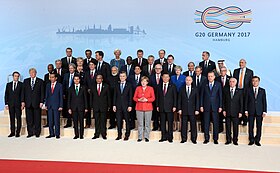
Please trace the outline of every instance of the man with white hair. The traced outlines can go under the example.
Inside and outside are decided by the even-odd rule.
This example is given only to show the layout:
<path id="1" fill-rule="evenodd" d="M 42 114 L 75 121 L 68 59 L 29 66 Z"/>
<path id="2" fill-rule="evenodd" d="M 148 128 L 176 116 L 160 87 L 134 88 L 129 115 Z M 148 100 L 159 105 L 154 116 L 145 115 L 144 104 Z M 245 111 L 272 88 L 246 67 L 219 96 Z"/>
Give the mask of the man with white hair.
<path id="1" fill-rule="evenodd" d="M 233 77 L 237 79 L 237 83 L 236 85 L 239 89 L 243 90 L 243 95 L 244 95 L 243 99 L 245 100 L 246 92 L 247 94 L 248 89 L 252 87 L 252 77 L 254 76 L 254 72 L 250 69 L 246 67 L 247 62 L 246 61 L 245 59 L 241 59 L 239 62 L 239 66 L 241 67 L 234 70 Z M 240 123 L 240 125 L 243 120 L 243 126 L 246 126 L 248 121 L 248 119 L 245 115 L 244 112 L 242 118 L 240 118 L 239 123 Z"/>
<path id="2" fill-rule="evenodd" d="M 236 87 L 237 81 L 235 78 L 230 78 L 229 83 L 229 87 L 228 87 L 224 90 L 223 103 L 223 115 L 225 116 L 226 120 L 226 145 L 230 144 L 233 140 L 233 145 L 238 145 L 238 126 L 239 118 L 242 117 L 243 107 L 243 94 L 242 90 L 241 90 Z M 231 132 L 231 126 L 233 126 L 233 137 L 232 139 Z"/>

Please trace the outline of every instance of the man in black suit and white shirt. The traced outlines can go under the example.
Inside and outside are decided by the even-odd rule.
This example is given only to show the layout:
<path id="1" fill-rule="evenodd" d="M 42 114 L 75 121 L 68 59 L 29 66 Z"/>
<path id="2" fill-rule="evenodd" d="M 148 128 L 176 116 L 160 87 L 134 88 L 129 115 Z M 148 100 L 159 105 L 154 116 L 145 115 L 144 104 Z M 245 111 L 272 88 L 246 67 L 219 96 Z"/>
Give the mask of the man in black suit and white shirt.
<path id="1" fill-rule="evenodd" d="M 69 114 L 73 116 L 74 127 L 74 131 L 75 135 L 73 139 L 78 139 L 80 136 L 80 139 L 83 139 L 84 133 L 84 116 L 87 111 L 88 113 L 88 102 L 87 91 L 86 87 L 82 86 L 80 83 L 80 76 L 76 74 L 74 77 L 74 85 L 69 88 L 68 94 L 67 105 Z"/>
<path id="2" fill-rule="evenodd" d="M 177 92 L 176 87 L 175 85 L 170 83 L 170 77 L 168 73 L 164 73 L 162 76 L 163 83 L 162 84 L 158 86 L 156 96 L 156 106 L 157 110 L 160 114 L 161 134 L 161 138 L 158 142 L 163 142 L 167 140 L 171 143 L 173 142 L 173 130 L 174 112 L 176 111 L 177 103 Z M 166 119 L 168 123 L 168 132 L 166 132 Z"/>
<path id="3" fill-rule="evenodd" d="M 102 51 L 96 51 L 95 54 L 96 59 L 98 62 L 96 67 L 97 73 L 98 74 L 102 75 L 103 77 L 103 81 L 107 83 L 108 85 L 109 83 L 108 78 L 110 75 L 111 69 L 109 64 L 103 60 L 104 56 L 104 52 Z"/>
<path id="4" fill-rule="evenodd" d="M 195 66 L 194 62 L 189 62 L 188 65 L 188 71 L 183 72 L 183 75 L 188 76 L 194 77 L 195 75 Z"/>
<path id="5" fill-rule="evenodd" d="M 187 76 L 186 79 L 186 85 L 182 87 L 179 93 L 178 98 L 178 112 L 182 117 L 181 137 L 182 139 L 181 143 L 185 143 L 187 141 L 188 125 L 188 120 L 190 121 L 191 133 L 191 140 L 193 144 L 197 144 L 196 139 L 197 141 L 197 128 L 196 119 L 195 115 L 199 115 L 199 94 L 198 89 L 192 86 L 193 79 L 191 76 Z"/>
<path id="6" fill-rule="evenodd" d="M 126 62 L 127 64 L 121 67 L 120 71 L 125 71 L 127 75 L 128 78 L 129 76 L 134 74 L 134 68 L 133 61 L 131 56 L 128 56 L 126 60 Z"/>
<path id="7" fill-rule="evenodd" d="M 29 70 L 30 77 L 24 80 L 23 85 L 23 93 L 22 102 L 26 109 L 26 114 L 27 128 L 28 134 L 27 138 L 31 138 L 34 134 L 37 138 L 40 137 L 41 131 L 41 109 L 43 105 L 44 101 L 44 84 L 43 80 L 37 77 L 37 71 L 34 67 Z"/>
<path id="8" fill-rule="evenodd" d="M 63 68 L 62 70 L 62 61 L 59 59 L 55 61 L 55 69 L 54 70 L 57 75 L 57 82 L 61 83 L 62 84 L 63 83 L 63 79 L 64 75 L 66 72 Z"/>
<path id="9" fill-rule="evenodd" d="M 149 55 L 148 58 L 148 64 L 144 66 L 143 67 L 143 75 L 149 77 L 149 79 L 151 75 L 155 73 L 154 68 L 155 64 L 154 61 L 154 57 L 153 55 Z"/>
<path id="10" fill-rule="evenodd" d="M 23 94 L 23 83 L 19 81 L 20 74 L 18 73 L 20 72 L 13 72 L 13 81 L 8 83 L 7 82 L 5 93 L 5 106 L 6 110 L 9 110 L 10 120 L 10 128 L 11 132 L 8 137 L 12 137 L 15 136 L 19 138 L 22 125 L 22 121 L 21 118 L 23 106 L 21 103 L 22 98 Z M 17 129 L 15 129 L 15 119 L 17 119 Z"/>
<path id="11" fill-rule="evenodd" d="M 234 70 L 233 77 L 237 79 L 237 88 L 240 88 L 238 89 L 243 90 L 244 99 L 244 101 L 247 94 L 248 89 L 252 87 L 252 78 L 254 74 L 252 70 L 246 67 L 247 62 L 246 61 L 245 59 L 241 59 L 239 62 L 239 66 L 241 67 Z M 243 120 L 243 126 L 246 126 L 248 121 L 248 117 L 243 113 L 243 115 L 239 120 L 240 125 Z"/>
<path id="12" fill-rule="evenodd" d="M 236 86 L 237 80 L 234 78 L 230 78 L 229 83 L 229 87 L 224 88 L 223 99 L 223 115 L 225 116 L 226 120 L 226 145 L 230 144 L 233 140 L 233 145 L 238 145 L 238 130 L 239 132 L 238 125 L 239 119 L 242 115 L 243 109 L 243 91 L 236 88 Z M 233 139 L 231 136 L 231 123 L 233 127 Z"/>
<path id="13" fill-rule="evenodd" d="M 171 76 L 175 75 L 175 69 L 176 65 L 174 63 L 174 56 L 170 54 L 170 55 L 167 56 L 167 63 L 164 63 L 163 68 L 163 72 L 166 73 L 167 73 Z"/>
<path id="14" fill-rule="evenodd" d="M 248 117 L 249 121 L 249 145 L 253 145 L 254 143 L 258 146 L 261 146 L 260 142 L 261 138 L 262 128 L 262 122 L 267 113 L 267 107 L 266 92 L 264 88 L 259 87 L 260 78 L 257 76 L 253 76 L 252 79 L 252 87 L 248 88 L 248 92 L 246 93 L 245 104 L 245 115 Z M 254 123 L 256 119 L 256 125 L 257 129 L 256 132 L 256 136 L 254 136 Z"/>
<path id="15" fill-rule="evenodd" d="M 202 56 L 203 62 L 202 60 L 199 64 L 200 67 L 202 67 L 202 75 L 206 77 L 207 77 L 208 73 L 208 72 L 212 71 L 216 69 L 216 65 L 214 61 L 212 61 L 209 59 L 210 55 L 210 53 L 206 51 L 203 51 Z"/>
<path id="16" fill-rule="evenodd" d="M 66 47 L 66 57 L 65 57 L 61 59 L 62 63 L 62 68 L 66 71 L 64 72 L 68 72 L 69 68 L 68 70 L 68 67 L 70 63 L 75 63 L 73 64 L 77 65 L 76 62 L 76 58 L 72 56 L 72 48 L 68 47 L 67 49 Z"/>
<path id="17" fill-rule="evenodd" d="M 110 109 L 111 105 L 111 101 L 110 90 L 109 85 L 103 82 L 103 78 L 102 75 L 97 75 L 96 80 L 96 84 L 91 87 L 91 106 L 93 109 L 95 117 L 95 133 L 93 138 L 91 139 L 98 139 L 101 133 L 103 139 L 105 140 L 107 139 L 106 126 L 107 119 L 106 116 L 107 111 Z"/>
<path id="18" fill-rule="evenodd" d="M 132 110 L 132 98 L 133 96 L 132 87 L 130 83 L 125 80 L 127 79 L 126 72 L 122 71 L 119 76 L 120 80 L 119 84 L 115 87 L 115 89 L 113 99 L 113 111 L 116 112 L 117 126 L 118 132 L 118 136 L 116 139 L 116 140 L 120 140 L 122 137 L 122 131 L 123 119 L 125 120 L 126 126 L 126 131 L 124 140 L 128 140 L 130 135 L 130 125 L 129 118 L 130 120 L 129 114 Z"/>
<path id="19" fill-rule="evenodd" d="M 89 70 L 89 63 L 91 62 L 95 62 L 93 63 L 97 64 L 97 60 L 92 57 L 92 51 L 89 49 L 88 48 L 85 52 L 85 54 L 86 58 L 84 59 L 83 68 L 83 69 L 85 72 Z"/>

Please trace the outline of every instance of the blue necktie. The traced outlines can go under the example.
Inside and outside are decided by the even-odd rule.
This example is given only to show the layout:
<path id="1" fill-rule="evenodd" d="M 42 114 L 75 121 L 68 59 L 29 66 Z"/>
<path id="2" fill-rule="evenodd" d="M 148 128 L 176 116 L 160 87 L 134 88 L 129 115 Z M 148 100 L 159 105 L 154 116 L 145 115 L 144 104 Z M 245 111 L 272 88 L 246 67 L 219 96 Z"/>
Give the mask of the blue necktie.
<path id="1" fill-rule="evenodd" d="M 121 87 L 120 90 L 121 88 L 121 93 L 123 93 L 124 88 L 123 84 L 124 86 L 124 83 L 121 83 Z"/>
<path id="2" fill-rule="evenodd" d="M 212 84 L 211 82 L 209 86 L 210 90 L 211 92 L 213 87 Z"/>
<path id="3" fill-rule="evenodd" d="M 73 77 L 70 73 L 70 76 L 69 87 L 71 87 L 73 81 Z"/>

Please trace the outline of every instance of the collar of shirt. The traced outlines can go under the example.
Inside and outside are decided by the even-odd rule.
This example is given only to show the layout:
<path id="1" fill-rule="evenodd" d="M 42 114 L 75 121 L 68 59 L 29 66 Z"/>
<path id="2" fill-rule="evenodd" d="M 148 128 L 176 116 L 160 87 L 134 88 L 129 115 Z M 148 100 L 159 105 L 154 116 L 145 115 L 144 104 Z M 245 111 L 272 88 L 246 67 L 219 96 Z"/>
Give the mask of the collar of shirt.
<path id="1" fill-rule="evenodd" d="M 189 85 L 186 85 L 186 92 L 188 89 L 188 87 L 190 92 L 192 88 L 191 89 L 191 85 L 187 86 Z"/>
<path id="2" fill-rule="evenodd" d="M 209 87 L 210 85 L 211 83 L 213 88 L 214 84 L 214 80 L 213 82 L 209 82 Z"/>
<path id="3" fill-rule="evenodd" d="M 124 84 L 122 85 L 125 86 L 126 82 L 127 81 L 121 82 L 120 80 L 120 85 Z"/>
<path id="4" fill-rule="evenodd" d="M 230 92 L 232 89 L 234 93 L 236 89 L 236 88 L 237 87 L 230 87 Z"/>
<path id="5" fill-rule="evenodd" d="M 95 68 L 94 70 L 90 70 L 90 74 L 93 74 L 91 73 L 95 74 Z"/>
<path id="6" fill-rule="evenodd" d="M 243 70 L 243 72 L 246 72 L 246 67 L 244 67 Z M 242 72 L 242 68 L 240 68 L 240 72 Z"/>
<path id="7" fill-rule="evenodd" d="M 259 87 L 253 87 L 253 91 L 255 92 L 255 90 L 258 92 Z"/>
<path id="8" fill-rule="evenodd" d="M 33 79 L 34 83 L 35 83 L 36 79 L 36 77 L 32 78 L 31 79 L 31 84 Z"/>
<path id="9" fill-rule="evenodd" d="M 98 65 L 100 64 L 101 66 L 103 64 L 103 60 L 101 61 L 100 62 L 99 60 Z"/>
<path id="10" fill-rule="evenodd" d="M 140 74 L 136 75 L 138 74 L 135 74 L 135 80 L 136 80 L 138 76 L 138 80 L 140 80 Z"/>
<path id="11" fill-rule="evenodd" d="M 75 90 L 78 86 L 78 90 L 80 88 L 80 84 L 78 84 L 76 85 L 75 83 Z"/>
<path id="12" fill-rule="evenodd" d="M 100 90 L 102 87 L 102 82 L 99 84 L 97 84 L 97 90 L 99 85 L 100 85 Z"/>

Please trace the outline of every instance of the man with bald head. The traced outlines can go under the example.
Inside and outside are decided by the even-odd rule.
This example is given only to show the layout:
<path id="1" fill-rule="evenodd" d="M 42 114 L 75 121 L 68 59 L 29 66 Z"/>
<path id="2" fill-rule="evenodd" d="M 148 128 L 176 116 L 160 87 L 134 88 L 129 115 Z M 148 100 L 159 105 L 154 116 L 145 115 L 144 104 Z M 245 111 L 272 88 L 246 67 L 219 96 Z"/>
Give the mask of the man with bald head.
<path id="1" fill-rule="evenodd" d="M 247 63 L 245 59 L 241 59 L 239 62 L 239 66 L 241 67 L 234 70 L 233 77 L 237 79 L 237 83 L 236 86 L 241 90 L 243 90 L 243 98 L 244 100 L 248 89 L 252 87 L 252 78 L 254 75 L 253 71 L 251 69 L 247 68 Z M 248 119 L 245 115 L 244 112 L 243 114 L 239 121 L 239 124 L 244 123 L 241 125 L 245 126 L 247 125 Z"/>
<path id="2" fill-rule="evenodd" d="M 242 90 L 241 90 L 236 87 L 237 81 L 235 78 L 230 78 L 229 83 L 229 87 L 225 88 L 223 98 L 223 115 L 225 116 L 226 120 L 226 145 L 230 144 L 233 140 L 233 145 L 238 145 L 238 126 L 239 118 L 242 117 L 243 107 L 243 94 Z M 232 139 L 231 132 L 231 126 L 233 126 L 233 137 Z"/>

